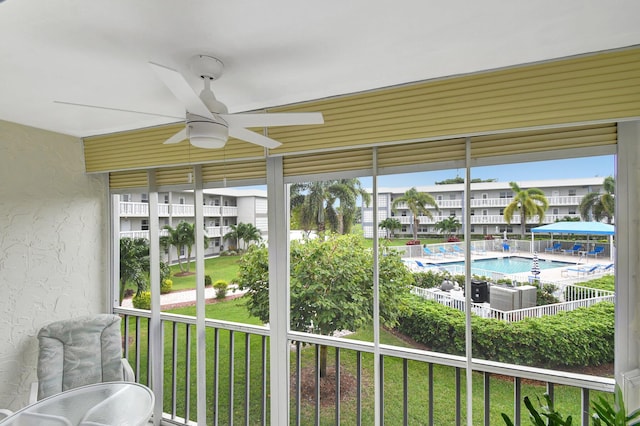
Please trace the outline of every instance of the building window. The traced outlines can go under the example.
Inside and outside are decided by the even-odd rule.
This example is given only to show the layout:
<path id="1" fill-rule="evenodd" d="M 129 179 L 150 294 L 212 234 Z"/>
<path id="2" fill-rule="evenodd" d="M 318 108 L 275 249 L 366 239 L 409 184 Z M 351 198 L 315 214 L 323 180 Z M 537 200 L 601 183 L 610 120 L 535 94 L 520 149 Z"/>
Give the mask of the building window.
<path id="1" fill-rule="evenodd" d="M 558 208 L 554 208 L 552 211 L 552 214 L 555 215 L 559 215 L 559 210 Z"/>
<path id="2" fill-rule="evenodd" d="M 441 195 L 437 195 L 437 201 L 441 201 L 443 200 L 443 196 Z"/>
<path id="3" fill-rule="evenodd" d="M 504 210 L 502 207 L 499 211 L 499 215 L 504 215 Z"/>
<path id="4" fill-rule="evenodd" d="M 574 189 L 569 189 L 568 194 L 570 196 L 576 196 L 576 190 Z"/>
<path id="5" fill-rule="evenodd" d="M 482 199 L 484 200 L 488 199 L 488 195 L 487 193 L 483 193 L 482 195 Z"/>
<path id="6" fill-rule="evenodd" d="M 169 196 L 170 195 L 166 194 L 164 196 L 164 204 L 169 204 Z"/>
<path id="7" fill-rule="evenodd" d="M 456 194 L 450 194 L 449 198 L 451 199 L 449 200 L 456 200 Z"/>
<path id="8" fill-rule="evenodd" d="M 146 231 L 150 230 L 149 229 L 149 223 L 147 219 L 142 219 L 141 224 L 141 230 Z"/>
<path id="9" fill-rule="evenodd" d="M 179 204 L 184 205 L 185 203 L 185 199 L 184 197 L 180 197 L 179 200 Z"/>
<path id="10" fill-rule="evenodd" d="M 575 207 L 570 207 L 568 213 L 572 215 L 575 215 L 576 214 L 576 210 Z"/>
<path id="11" fill-rule="evenodd" d="M 407 212 L 406 211 L 402 211 L 401 214 L 401 216 L 405 217 L 407 214 Z"/>
<path id="12" fill-rule="evenodd" d="M 148 194 L 146 193 L 142 193 L 141 196 L 141 202 L 146 203 L 148 203 Z"/>
<path id="13" fill-rule="evenodd" d="M 483 210 L 482 213 L 485 217 L 486 216 L 488 215 L 488 210 Z"/>
<path id="14" fill-rule="evenodd" d="M 456 214 L 454 210 L 450 210 L 449 215 L 449 216 L 454 217 L 456 216 Z"/>
<path id="15" fill-rule="evenodd" d="M 406 227 L 403 226 L 401 230 L 402 233 L 406 233 L 407 231 Z"/>
<path id="16" fill-rule="evenodd" d="M 475 210 L 473 209 L 471 209 L 470 214 L 470 216 L 474 216 L 475 214 Z"/>
<path id="17" fill-rule="evenodd" d="M 476 226 L 472 225 L 470 227 L 470 232 L 473 233 L 475 232 L 475 227 Z"/>
<path id="18" fill-rule="evenodd" d="M 130 202 L 131 200 L 131 194 L 121 194 L 121 201 L 124 202 Z"/>

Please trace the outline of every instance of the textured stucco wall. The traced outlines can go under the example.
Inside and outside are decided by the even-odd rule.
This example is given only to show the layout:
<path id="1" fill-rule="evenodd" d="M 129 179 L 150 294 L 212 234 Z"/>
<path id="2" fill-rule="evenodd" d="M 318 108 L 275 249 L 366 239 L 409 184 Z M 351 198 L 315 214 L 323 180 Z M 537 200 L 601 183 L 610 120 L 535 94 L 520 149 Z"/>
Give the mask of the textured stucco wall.
<path id="1" fill-rule="evenodd" d="M 29 387 L 34 380 L 37 355 L 37 332 L 42 325 L 60 319 L 106 311 L 108 297 L 106 272 L 108 263 L 107 237 L 107 190 L 104 176 L 85 175 L 81 141 L 77 138 L 0 121 L 0 343 L 0 408 L 18 409 L 27 402 Z"/>

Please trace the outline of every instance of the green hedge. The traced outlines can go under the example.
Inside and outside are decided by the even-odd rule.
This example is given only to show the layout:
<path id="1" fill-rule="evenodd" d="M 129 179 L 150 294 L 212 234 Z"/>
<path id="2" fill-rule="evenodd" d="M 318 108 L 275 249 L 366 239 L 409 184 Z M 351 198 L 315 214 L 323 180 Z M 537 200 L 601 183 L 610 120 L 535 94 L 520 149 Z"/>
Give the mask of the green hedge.
<path id="1" fill-rule="evenodd" d="M 580 308 L 576 310 L 538 318 L 529 318 L 521 321 L 510 323 L 503 321 L 472 316 L 473 357 L 500 362 L 543 367 L 547 368 L 556 367 L 594 366 L 614 362 L 614 307 L 612 303 L 604 302 L 588 308 Z M 465 313 L 434 302 L 415 297 L 410 301 L 410 307 L 399 320 L 398 330 L 404 334 L 438 352 L 460 355 L 465 354 Z"/>

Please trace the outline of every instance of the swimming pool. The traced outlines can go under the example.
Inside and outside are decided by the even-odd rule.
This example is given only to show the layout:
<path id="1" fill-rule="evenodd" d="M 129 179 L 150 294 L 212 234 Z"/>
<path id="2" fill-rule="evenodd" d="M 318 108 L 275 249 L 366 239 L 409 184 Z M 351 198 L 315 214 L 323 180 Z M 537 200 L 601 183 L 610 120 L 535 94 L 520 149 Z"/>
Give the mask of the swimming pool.
<path id="1" fill-rule="evenodd" d="M 532 259 L 522 257 L 512 256 L 511 257 L 484 259 L 472 260 L 471 270 L 473 274 L 480 275 L 484 275 L 488 272 L 496 272 L 504 274 L 514 274 L 527 272 L 531 272 L 532 263 Z M 539 259 L 538 265 L 541 270 L 564 267 L 574 265 L 574 263 Z M 454 273 L 454 269 L 458 270 L 464 267 L 464 261 L 443 263 L 439 266 L 446 268 L 453 266 L 450 271 Z"/>

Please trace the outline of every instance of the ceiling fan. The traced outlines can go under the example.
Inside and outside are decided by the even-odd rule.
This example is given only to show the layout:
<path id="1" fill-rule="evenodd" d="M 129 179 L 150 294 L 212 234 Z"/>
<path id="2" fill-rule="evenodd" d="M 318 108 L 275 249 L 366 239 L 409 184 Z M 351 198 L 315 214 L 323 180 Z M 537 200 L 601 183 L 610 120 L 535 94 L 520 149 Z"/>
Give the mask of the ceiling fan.
<path id="1" fill-rule="evenodd" d="M 204 87 L 198 96 L 180 72 L 165 66 L 150 61 L 149 64 L 158 76 L 174 95 L 186 108 L 185 127 L 167 140 L 164 144 L 176 144 L 188 139 L 192 145 L 201 148 L 210 149 L 221 148 L 225 146 L 229 136 L 271 149 L 278 147 L 282 144 L 275 140 L 247 129 L 251 127 L 262 127 L 324 124 L 323 115 L 317 112 L 301 113 L 241 113 L 229 114 L 226 106 L 216 99 L 210 88 L 210 82 L 221 77 L 224 66 L 222 62 L 215 57 L 204 55 L 198 55 L 193 58 L 192 66 L 195 71 L 204 81 Z M 81 106 L 91 106 L 57 101 L 60 103 Z"/>

